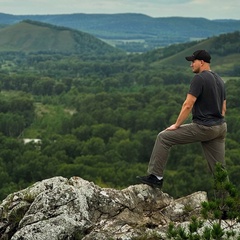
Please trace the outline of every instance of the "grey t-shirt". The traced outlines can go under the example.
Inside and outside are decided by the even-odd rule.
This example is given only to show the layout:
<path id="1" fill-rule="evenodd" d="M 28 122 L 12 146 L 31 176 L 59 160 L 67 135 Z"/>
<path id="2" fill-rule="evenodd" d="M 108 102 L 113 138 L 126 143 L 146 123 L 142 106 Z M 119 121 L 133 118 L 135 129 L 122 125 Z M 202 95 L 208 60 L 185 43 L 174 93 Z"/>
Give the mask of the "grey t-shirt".
<path id="1" fill-rule="evenodd" d="M 193 78 L 190 86 L 189 93 L 197 98 L 192 110 L 192 118 L 193 122 L 203 125 L 210 126 L 222 124 L 225 121 L 222 115 L 222 110 L 223 102 L 226 98 L 226 95 L 224 83 L 220 76 L 215 73 L 211 71 L 203 71 L 203 72 L 196 74 Z"/>

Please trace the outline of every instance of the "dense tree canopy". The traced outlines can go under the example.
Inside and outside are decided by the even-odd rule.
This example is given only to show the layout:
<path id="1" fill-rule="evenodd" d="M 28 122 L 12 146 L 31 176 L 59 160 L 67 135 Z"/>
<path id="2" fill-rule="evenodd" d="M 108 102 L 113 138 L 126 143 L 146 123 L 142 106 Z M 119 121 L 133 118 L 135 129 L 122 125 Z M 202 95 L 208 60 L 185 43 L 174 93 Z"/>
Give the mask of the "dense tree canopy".
<path id="1" fill-rule="evenodd" d="M 31 54 L 28 55 L 13 53 L 5 56 L 1 59 L 0 78 L 1 91 L 0 96 L 0 198 L 4 198 L 8 193 L 21 189 L 36 181 L 58 175 L 69 177 L 76 175 L 96 183 L 102 186 L 121 188 L 137 183 L 135 176 L 145 174 L 156 134 L 174 122 L 187 93 L 192 74 L 190 69 L 167 66 L 154 66 L 139 60 L 134 62 L 133 57 L 125 58 L 121 56 L 110 56 L 103 59 L 83 59 L 78 56 L 71 56 Z M 170 154 L 165 176 L 164 190 L 175 197 L 179 197 L 200 190 L 211 192 L 211 178 L 199 144 L 184 145 L 173 148 Z M 240 163 L 240 116 L 239 103 L 240 79 L 234 78 L 226 82 L 228 105 L 227 115 L 228 131 L 226 142 L 226 159 L 231 180 L 240 187 L 239 167 Z M 36 138 L 41 139 L 41 145 L 33 142 L 26 144 L 22 143 L 24 138 Z"/>

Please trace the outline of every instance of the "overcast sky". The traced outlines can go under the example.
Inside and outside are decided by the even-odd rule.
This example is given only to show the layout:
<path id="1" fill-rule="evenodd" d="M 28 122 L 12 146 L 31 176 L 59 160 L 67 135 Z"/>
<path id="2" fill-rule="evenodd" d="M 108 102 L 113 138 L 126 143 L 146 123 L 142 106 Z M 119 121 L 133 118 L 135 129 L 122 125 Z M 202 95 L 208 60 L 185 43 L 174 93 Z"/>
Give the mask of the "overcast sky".
<path id="1" fill-rule="evenodd" d="M 17 15 L 38 14 L 60 14 L 83 13 L 102 13 L 106 14 L 119 13 L 141 13 L 153 17 L 169 17 L 173 16 L 192 17 L 201 17 L 209 19 L 240 19 L 240 0 L 0 0 L 0 12 Z"/>

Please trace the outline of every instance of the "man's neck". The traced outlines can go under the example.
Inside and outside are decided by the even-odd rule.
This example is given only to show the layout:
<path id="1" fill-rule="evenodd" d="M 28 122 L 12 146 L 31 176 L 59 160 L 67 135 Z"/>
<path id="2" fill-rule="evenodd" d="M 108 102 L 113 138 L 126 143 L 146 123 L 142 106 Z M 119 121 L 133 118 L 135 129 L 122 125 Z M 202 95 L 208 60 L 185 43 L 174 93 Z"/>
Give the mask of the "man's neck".
<path id="1" fill-rule="evenodd" d="M 205 71 L 211 71 L 210 66 L 208 63 L 204 63 L 202 67 L 201 65 L 200 72 Z"/>

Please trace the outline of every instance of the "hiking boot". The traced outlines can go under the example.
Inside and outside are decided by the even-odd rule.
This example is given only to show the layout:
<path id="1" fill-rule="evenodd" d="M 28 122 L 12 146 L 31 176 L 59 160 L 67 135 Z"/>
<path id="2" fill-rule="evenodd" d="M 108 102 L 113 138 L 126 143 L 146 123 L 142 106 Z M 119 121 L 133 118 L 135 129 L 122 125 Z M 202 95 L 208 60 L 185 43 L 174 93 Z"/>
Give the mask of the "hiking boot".
<path id="1" fill-rule="evenodd" d="M 154 188 L 158 188 L 160 189 L 162 188 L 163 180 L 164 179 L 159 180 L 155 175 L 151 174 L 147 176 L 137 176 L 137 178 L 140 182 L 148 185 Z"/>

